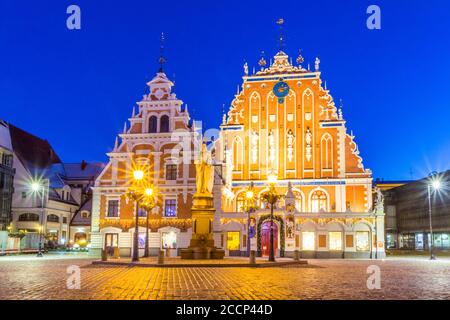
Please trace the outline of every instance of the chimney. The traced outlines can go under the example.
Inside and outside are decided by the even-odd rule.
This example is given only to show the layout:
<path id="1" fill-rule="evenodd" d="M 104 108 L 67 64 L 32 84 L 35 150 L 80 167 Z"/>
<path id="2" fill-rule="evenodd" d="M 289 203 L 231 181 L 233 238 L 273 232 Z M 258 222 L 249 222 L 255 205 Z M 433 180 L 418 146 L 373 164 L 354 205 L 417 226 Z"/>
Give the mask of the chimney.
<path id="1" fill-rule="evenodd" d="M 82 160 L 81 167 L 82 170 L 85 170 L 87 166 L 87 162 L 84 160 Z"/>

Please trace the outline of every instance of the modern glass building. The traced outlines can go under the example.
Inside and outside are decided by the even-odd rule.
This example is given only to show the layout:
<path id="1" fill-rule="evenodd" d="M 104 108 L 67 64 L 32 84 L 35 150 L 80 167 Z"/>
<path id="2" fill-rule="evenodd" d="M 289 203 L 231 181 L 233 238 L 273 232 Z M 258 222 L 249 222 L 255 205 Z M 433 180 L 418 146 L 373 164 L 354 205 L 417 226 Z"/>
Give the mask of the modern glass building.
<path id="1" fill-rule="evenodd" d="M 431 242 L 430 229 L 430 219 L 429 210 L 431 204 L 431 220 L 433 235 L 433 244 L 435 249 L 450 250 L 450 170 L 436 174 L 433 179 L 440 180 L 440 187 L 435 189 L 431 184 L 431 178 L 426 178 L 405 184 L 401 186 L 385 191 L 386 216 L 393 218 L 394 223 L 390 228 L 386 230 L 386 245 L 388 249 L 392 248 L 418 250 L 428 250 Z M 428 190 L 430 190 L 430 200 L 428 197 Z"/>

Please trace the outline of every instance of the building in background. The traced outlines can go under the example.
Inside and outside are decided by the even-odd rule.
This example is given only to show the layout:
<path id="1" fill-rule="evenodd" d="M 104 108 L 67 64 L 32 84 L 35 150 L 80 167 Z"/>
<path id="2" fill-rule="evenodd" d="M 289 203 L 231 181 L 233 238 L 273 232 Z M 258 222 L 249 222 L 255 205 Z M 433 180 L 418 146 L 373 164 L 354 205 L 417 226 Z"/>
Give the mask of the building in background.
<path id="1" fill-rule="evenodd" d="M 8 135 L 8 129 L 7 125 L 4 121 L 0 121 L 0 254 L 6 250 L 8 245 L 8 235 L 12 218 L 11 206 L 12 204 L 12 195 L 14 190 L 13 185 L 14 174 L 15 172 L 13 166 L 13 158 L 12 147 L 8 139 L 2 138 Z"/>
<path id="2" fill-rule="evenodd" d="M 14 245 L 15 249 L 37 249 L 41 241 L 49 247 L 64 246 L 74 239 L 71 235 L 70 223 L 79 209 L 89 201 L 90 193 L 90 187 L 103 167 L 102 163 L 90 163 L 66 164 L 62 162 L 50 144 L 46 141 L 10 124 L 4 122 L 6 133 L 1 136 L 3 145 L 10 145 L 13 159 L 13 167 L 15 171 L 14 182 L 14 192 L 12 198 L 12 216 L 10 230 L 11 235 L 21 235 L 20 245 Z M 87 246 L 89 230 L 83 229 L 87 233 L 85 238 Z"/>
<path id="3" fill-rule="evenodd" d="M 12 146 L 8 142 L 9 140 L 1 138 L 8 134 L 7 124 L 0 120 L 0 231 L 7 231 L 11 221 L 11 209 L 13 189 L 14 170 L 13 165 L 13 157 Z"/>
<path id="4" fill-rule="evenodd" d="M 393 248 L 415 250 L 428 250 L 430 241 L 429 203 L 428 198 L 428 186 L 430 183 L 430 177 L 407 183 L 388 190 L 384 191 L 385 199 L 385 210 L 388 217 L 392 217 L 389 223 L 392 227 L 386 230 L 386 240 L 388 248 Z M 432 226 L 434 241 L 433 241 L 435 249 L 450 250 L 450 170 L 437 174 L 437 176 L 441 182 L 441 188 L 437 190 L 431 189 Z"/>

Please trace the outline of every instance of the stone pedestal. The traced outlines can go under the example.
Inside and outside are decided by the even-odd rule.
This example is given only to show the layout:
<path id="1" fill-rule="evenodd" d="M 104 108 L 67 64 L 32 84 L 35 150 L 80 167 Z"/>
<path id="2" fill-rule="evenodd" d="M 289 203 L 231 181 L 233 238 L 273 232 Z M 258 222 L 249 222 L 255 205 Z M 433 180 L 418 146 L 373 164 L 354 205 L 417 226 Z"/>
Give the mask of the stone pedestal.
<path id="1" fill-rule="evenodd" d="M 192 237 L 189 248 L 181 249 L 181 259 L 224 259 L 225 251 L 214 246 L 213 231 L 213 226 L 215 209 L 213 203 L 213 196 L 206 194 L 196 194 L 193 199 L 192 216 L 193 225 L 192 228 Z"/>

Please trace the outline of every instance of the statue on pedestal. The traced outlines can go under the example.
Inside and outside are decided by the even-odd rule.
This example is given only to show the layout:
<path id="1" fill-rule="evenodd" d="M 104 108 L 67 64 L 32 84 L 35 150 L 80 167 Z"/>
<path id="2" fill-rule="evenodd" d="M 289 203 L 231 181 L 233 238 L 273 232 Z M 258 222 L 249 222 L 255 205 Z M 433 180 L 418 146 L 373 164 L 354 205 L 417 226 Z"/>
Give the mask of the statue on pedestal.
<path id="1" fill-rule="evenodd" d="M 212 196 L 213 183 L 214 177 L 214 167 L 212 166 L 210 157 L 207 152 L 205 142 L 202 145 L 201 153 L 200 162 L 196 164 L 196 195 L 208 195 Z"/>

